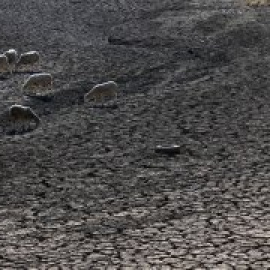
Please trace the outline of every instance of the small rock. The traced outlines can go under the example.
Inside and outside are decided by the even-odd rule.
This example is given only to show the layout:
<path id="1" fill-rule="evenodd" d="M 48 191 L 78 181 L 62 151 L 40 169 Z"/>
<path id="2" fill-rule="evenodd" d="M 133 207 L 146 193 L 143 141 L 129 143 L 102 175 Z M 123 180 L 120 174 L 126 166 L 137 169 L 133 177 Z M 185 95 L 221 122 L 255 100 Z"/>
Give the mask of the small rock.
<path id="1" fill-rule="evenodd" d="M 155 149 L 155 153 L 158 153 L 170 155 L 172 156 L 173 155 L 180 154 L 180 148 L 182 148 L 178 145 L 173 145 L 165 146 L 157 145 Z"/>

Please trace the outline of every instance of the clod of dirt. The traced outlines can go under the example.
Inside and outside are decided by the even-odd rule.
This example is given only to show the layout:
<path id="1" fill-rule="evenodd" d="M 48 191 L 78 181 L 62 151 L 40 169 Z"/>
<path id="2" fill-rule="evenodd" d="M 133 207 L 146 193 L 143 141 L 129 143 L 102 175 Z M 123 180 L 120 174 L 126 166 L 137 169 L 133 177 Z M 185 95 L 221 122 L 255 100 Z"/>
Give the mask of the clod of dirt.
<path id="1" fill-rule="evenodd" d="M 180 154 L 180 149 L 182 148 L 178 145 L 171 145 L 167 146 L 157 145 L 155 149 L 155 152 L 158 153 L 164 154 L 172 156 L 173 155 Z"/>

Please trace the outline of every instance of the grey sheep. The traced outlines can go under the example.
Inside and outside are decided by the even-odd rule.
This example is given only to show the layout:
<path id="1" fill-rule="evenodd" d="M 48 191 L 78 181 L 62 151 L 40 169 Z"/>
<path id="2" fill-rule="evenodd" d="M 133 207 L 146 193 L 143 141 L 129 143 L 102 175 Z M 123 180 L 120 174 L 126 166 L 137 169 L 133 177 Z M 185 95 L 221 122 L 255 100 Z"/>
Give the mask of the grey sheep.
<path id="1" fill-rule="evenodd" d="M 84 95 L 84 100 L 85 102 L 94 99 L 95 102 L 103 102 L 104 98 L 106 97 L 113 98 L 117 98 L 117 96 L 118 86 L 116 82 L 112 81 L 108 81 L 100 84 L 95 85 L 88 93 Z"/>
<path id="2" fill-rule="evenodd" d="M 29 76 L 25 82 L 22 87 L 22 92 L 26 94 L 35 94 L 44 92 L 50 90 L 52 90 L 53 80 L 52 75 L 49 73 L 37 73 L 39 74 L 34 74 Z"/>
<path id="3" fill-rule="evenodd" d="M 9 118 L 15 125 L 16 123 L 23 124 L 26 122 L 34 121 L 36 125 L 36 127 L 38 127 L 40 123 L 40 119 L 34 112 L 30 107 L 20 105 L 14 104 L 16 105 L 12 105 L 9 109 Z"/>
<path id="4" fill-rule="evenodd" d="M 40 61 L 40 56 L 39 52 L 35 51 L 31 51 L 21 54 L 19 60 L 17 61 L 16 68 L 18 69 L 28 67 L 30 66 L 32 68 L 36 65 L 38 65 Z"/>
<path id="5" fill-rule="evenodd" d="M 7 72 L 11 73 L 11 69 L 9 64 L 7 56 L 3 54 L 0 54 L 0 72 L 3 73 Z"/>
<path id="6" fill-rule="evenodd" d="M 14 49 L 9 49 L 8 51 L 4 52 L 4 54 L 7 58 L 8 60 L 8 62 L 10 66 L 11 71 L 14 71 L 15 69 L 16 64 L 18 60 L 18 52 Z"/>

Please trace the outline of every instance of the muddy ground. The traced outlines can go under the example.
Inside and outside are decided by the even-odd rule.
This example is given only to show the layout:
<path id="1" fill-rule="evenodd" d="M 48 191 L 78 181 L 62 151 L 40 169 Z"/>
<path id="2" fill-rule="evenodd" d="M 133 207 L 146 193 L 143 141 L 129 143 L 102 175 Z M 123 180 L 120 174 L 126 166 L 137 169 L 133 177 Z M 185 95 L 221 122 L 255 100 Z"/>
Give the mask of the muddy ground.
<path id="1" fill-rule="evenodd" d="M 23 97 L 20 88 L 29 73 L 21 72 L 2 76 L 0 82 L 1 133 L 0 138 L 0 269 L 227 269 L 270 269 L 270 208 L 269 204 L 270 96 L 270 8 L 246 8 L 237 0 L 110 0 L 28 0 L 20 1 L 0 0 L 0 47 L 2 52 L 13 47 L 22 52 L 38 50 L 42 57 L 40 70 L 53 73 L 56 93 L 50 100 Z M 14 103 L 31 106 L 41 119 L 41 126 L 28 132 L 18 132 L 5 118 L 7 108 Z M 108 102 L 103 108 L 83 103 L 83 96 L 94 84 L 113 79 L 119 84 L 120 92 L 118 100 Z M 154 153 L 157 144 L 180 144 L 180 154 L 173 156 Z"/>

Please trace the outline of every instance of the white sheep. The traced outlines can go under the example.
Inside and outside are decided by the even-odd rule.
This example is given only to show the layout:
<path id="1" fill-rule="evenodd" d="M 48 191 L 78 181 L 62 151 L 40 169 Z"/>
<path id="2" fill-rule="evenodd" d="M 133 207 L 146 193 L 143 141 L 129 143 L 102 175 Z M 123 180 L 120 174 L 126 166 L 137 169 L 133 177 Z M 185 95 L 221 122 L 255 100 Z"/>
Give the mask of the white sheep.
<path id="1" fill-rule="evenodd" d="M 52 90 L 53 80 L 52 75 L 49 73 L 37 73 L 39 74 L 34 74 L 29 76 L 25 82 L 22 87 L 22 92 L 25 94 L 29 94 L 29 95 L 33 94 L 35 95 L 44 93 L 48 92 Z"/>
<path id="2" fill-rule="evenodd" d="M 104 98 L 106 97 L 113 98 L 117 98 L 117 96 L 118 86 L 116 82 L 112 81 L 108 81 L 100 84 L 95 85 L 88 93 L 84 95 L 84 100 L 85 102 L 94 99 L 95 102 L 103 102 Z"/>
<path id="3" fill-rule="evenodd" d="M 11 69 L 9 64 L 7 56 L 3 54 L 0 54 L 0 72 L 3 73 L 7 72 L 11 73 Z"/>
<path id="4" fill-rule="evenodd" d="M 40 56 L 39 52 L 35 51 L 31 51 L 21 54 L 19 59 L 16 64 L 16 68 L 19 69 L 25 68 L 29 67 L 34 68 L 34 66 L 38 66 L 40 61 Z"/>
<path id="5" fill-rule="evenodd" d="M 7 57 L 9 65 L 10 65 L 11 72 L 15 70 L 15 67 L 18 60 L 18 52 L 14 49 L 9 49 L 8 51 L 4 52 L 4 55 Z"/>
<path id="6" fill-rule="evenodd" d="M 270 5 L 270 0 L 246 0 L 245 3 L 246 1 L 246 5 L 251 6 L 265 6 Z"/>
<path id="7" fill-rule="evenodd" d="M 38 127 L 40 123 L 40 119 L 34 112 L 30 107 L 19 105 L 15 104 L 10 107 L 8 112 L 9 114 L 9 118 L 12 122 L 14 124 L 22 124 L 24 130 L 24 125 L 26 122 L 30 123 L 28 122 L 34 121 L 36 125 L 36 127 Z"/>

